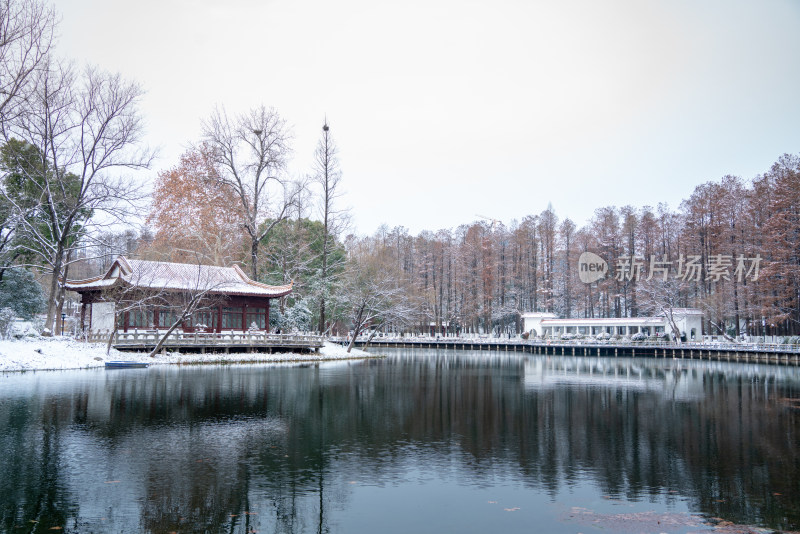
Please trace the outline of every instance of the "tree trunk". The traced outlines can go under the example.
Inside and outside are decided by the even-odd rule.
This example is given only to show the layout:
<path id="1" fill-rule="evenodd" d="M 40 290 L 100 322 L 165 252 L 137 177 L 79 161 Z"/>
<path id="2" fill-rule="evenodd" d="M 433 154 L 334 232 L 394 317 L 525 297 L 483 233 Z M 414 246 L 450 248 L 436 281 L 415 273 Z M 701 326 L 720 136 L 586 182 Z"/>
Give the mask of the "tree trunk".
<path id="1" fill-rule="evenodd" d="M 56 251 L 48 298 L 47 314 L 45 322 L 45 328 L 42 334 L 46 336 L 50 336 L 54 335 L 54 321 L 56 310 L 56 302 L 58 294 L 59 278 L 62 268 L 64 253 L 64 248 L 60 242 Z"/>
<path id="2" fill-rule="evenodd" d="M 359 334 L 364 323 L 362 320 L 364 312 L 363 307 L 359 311 L 358 316 L 357 314 L 356 319 L 354 326 L 353 335 L 348 346 L 347 353 L 350 353 L 355 343 L 356 338 Z"/>
<path id="3" fill-rule="evenodd" d="M 114 327 L 113 327 L 109 336 L 106 348 L 106 355 L 108 356 L 112 347 L 114 339 L 115 339 L 117 331 L 117 318 L 115 314 L 114 321 Z"/>
<path id="4" fill-rule="evenodd" d="M 154 348 L 148 356 L 154 358 L 157 353 L 162 348 L 168 337 L 184 320 L 187 315 L 183 314 L 170 326 L 170 328 L 160 337 L 158 342 Z"/>
<path id="5" fill-rule="evenodd" d="M 327 330 L 325 323 L 325 300 L 324 295 L 321 297 L 320 306 L 319 331 L 324 334 Z"/>
<path id="6" fill-rule="evenodd" d="M 60 284 L 58 288 L 57 308 L 55 321 L 57 326 L 59 335 L 63 335 L 65 325 L 64 324 L 64 314 L 63 310 L 65 302 L 65 297 L 66 297 L 64 285 Z M 64 268 L 63 280 L 66 282 L 69 275 L 69 262 Z M 68 262 L 72 254 L 68 254 Z"/>
<path id="7" fill-rule="evenodd" d="M 254 281 L 258 281 L 258 246 L 259 242 L 257 238 L 252 238 L 251 245 L 251 258 L 252 274 L 252 278 Z"/>
<path id="8" fill-rule="evenodd" d="M 369 346 L 372 340 L 373 340 L 377 333 L 377 329 L 378 328 L 374 329 L 365 343 L 365 344 L 363 348 L 365 351 Z"/>

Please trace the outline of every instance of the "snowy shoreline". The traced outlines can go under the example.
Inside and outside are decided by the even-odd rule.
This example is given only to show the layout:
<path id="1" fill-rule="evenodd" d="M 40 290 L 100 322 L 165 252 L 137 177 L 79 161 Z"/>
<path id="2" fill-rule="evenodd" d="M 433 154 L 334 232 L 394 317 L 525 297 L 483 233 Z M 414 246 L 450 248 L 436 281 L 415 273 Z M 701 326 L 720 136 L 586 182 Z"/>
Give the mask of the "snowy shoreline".
<path id="1" fill-rule="evenodd" d="M 307 362 L 372 358 L 376 356 L 362 350 L 354 349 L 348 354 L 345 347 L 327 342 L 319 352 L 266 354 L 262 353 L 215 353 L 199 354 L 169 353 L 151 358 L 145 353 L 123 352 L 114 349 L 106 356 L 106 344 L 81 342 L 69 337 L 56 337 L 50 338 L 36 337 L 17 340 L 0 340 L 0 372 L 60 370 L 104 367 L 106 361 L 125 361 L 144 362 L 152 365 L 169 364 L 189 365 L 194 364 L 276 363 Z"/>

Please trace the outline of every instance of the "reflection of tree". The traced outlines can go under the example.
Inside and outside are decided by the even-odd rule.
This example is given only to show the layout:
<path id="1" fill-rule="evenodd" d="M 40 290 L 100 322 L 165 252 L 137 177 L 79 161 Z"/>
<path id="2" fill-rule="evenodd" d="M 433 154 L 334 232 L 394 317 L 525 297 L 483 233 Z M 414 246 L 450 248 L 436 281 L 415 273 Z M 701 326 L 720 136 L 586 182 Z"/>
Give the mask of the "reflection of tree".
<path id="1" fill-rule="evenodd" d="M 61 482 L 63 475 L 61 466 L 64 444 L 64 427 L 68 421 L 69 410 L 60 408 L 51 398 L 51 402 L 40 402 L 37 412 L 21 402 L 10 402 L 0 410 L 0 450 L 5 451 L 0 457 L 0 471 L 3 497 L 0 501 L 0 531 L 7 532 L 17 531 L 19 527 L 30 528 L 32 524 L 40 531 L 63 526 L 69 517 L 76 515 L 78 508 L 76 500 L 65 488 Z M 18 454 L 7 454 L 13 450 Z M 33 413 L 41 414 L 34 418 Z"/>
<path id="2" fill-rule="evenodd" d="M 185 531 L 335 532 L 336 512 L 346 508 L 351 480 L 390 484 L 402 481 L 404 466 L 420 465 L 447 478 L 454 466 L 469 479 L 491 483 L 498 475 L 554 495 L 591 477 L 607 496 L 639 499 L 674 494 L 691 498 L 703 513 L 740 522 L 752 522 L 755 517 L 776 528 L 798 528 L 800 516 L 795 498 L 800 474 L 800 420 L 797 410 L 777 399 L 800 397 L 797 382 L 779 377 L 786 370 L 655 360 L 580 358 L 525 358 L 483 353 L 477 358 L 405 354 L 400 361 L 351 363 L 330 373 L 302 367 L 243 367 L 154 370 L 109 380 L 101 390 L 76 389 L 76 403 L 60 402 L 61 410 L 48 416 L 55 425 L 77 424 L 86 440 L 96 444 L 101 464 L 124 463 L 139 480 L 126 481 L 142 498 L 142 523 L 150 532 Z M 6 450 L 18 451 L 15 462 L 30 465 L 24 473 L 46 486 L 38 465 L 57 465 L 64 451 L 48 448 L 48 458 L 25 456 L 22 438 L 2 437 Z M 21 419 L 17 435 L 41 432 L 41 422 Z M 7 408 L 0 408 L 0 417 L 8 418 Z M 14 521 L 4 512 L 4 526 Z M 46 502 L 64 497 L 45 495 Z"/>

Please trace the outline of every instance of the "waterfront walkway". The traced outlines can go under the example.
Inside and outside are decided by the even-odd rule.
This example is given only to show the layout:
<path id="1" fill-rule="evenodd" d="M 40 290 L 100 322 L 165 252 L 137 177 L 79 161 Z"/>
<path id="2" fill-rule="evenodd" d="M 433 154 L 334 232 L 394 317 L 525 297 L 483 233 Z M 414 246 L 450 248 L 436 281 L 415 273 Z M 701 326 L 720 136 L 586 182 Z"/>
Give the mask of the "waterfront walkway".
<path id="1" fill-rule="evenodd" d="M 563 356 L 617 356 L 707 360 L 800 366 L 800 347 L 796 345 L 728 343 L 676 343 L 563 341 L 530 341 L 517 338 L 375 338 L 369 343 L 370 347 L 422 348 L 431 349 L 519 352 L 524 353 Z M 365 339 L 356 339 L 356 346 L 363 347 L 367 344 Z M 341 343 L 346 343 L 345 338 L 332 340 Z"/>

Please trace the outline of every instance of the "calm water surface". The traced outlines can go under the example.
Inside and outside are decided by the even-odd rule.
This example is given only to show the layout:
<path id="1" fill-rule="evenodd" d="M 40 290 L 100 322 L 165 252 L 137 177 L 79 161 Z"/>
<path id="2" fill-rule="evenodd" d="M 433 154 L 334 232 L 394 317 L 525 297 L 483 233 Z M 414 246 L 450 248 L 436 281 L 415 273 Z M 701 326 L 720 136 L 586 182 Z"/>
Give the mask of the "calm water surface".
<path id="1" fill-rule="evenodd" d="M 403 532 L 699 532 L 725 521 L 783 530 L 800 530 L 800 371 L 793 368 L 649 359 L 552 357 L 500 353 L 388 350 L 384 360 L 299 366 L 156 367 L 148 369 L 15 373 L 0 375 L 0 532 L 282 532 Z"/>

